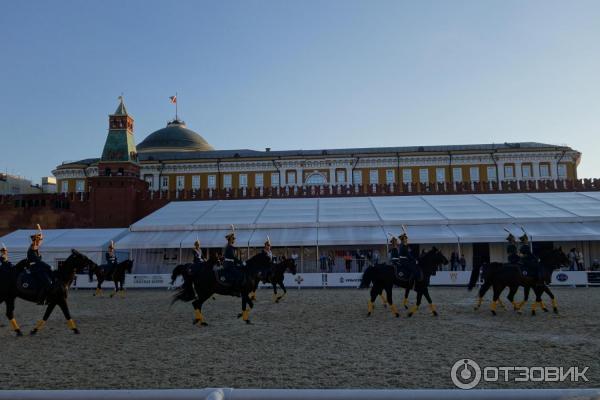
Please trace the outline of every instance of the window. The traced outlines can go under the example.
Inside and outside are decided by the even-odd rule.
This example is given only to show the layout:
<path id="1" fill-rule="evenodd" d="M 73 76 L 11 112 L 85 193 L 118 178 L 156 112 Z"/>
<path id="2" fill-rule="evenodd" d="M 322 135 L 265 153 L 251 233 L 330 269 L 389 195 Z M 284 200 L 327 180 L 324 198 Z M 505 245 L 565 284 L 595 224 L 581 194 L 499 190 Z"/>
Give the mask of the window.
<path id="1" fill-rule="evenodd" d="M 496 166 L 488 166 L 487 169 L 487 180 L 490 181 L 496 181 L 497 179 L 497 171 Z"/>
<path id="2" fill-rule="evenodd" d="M 230 174 L 224 174 L 223 177 L 223 187 L 226 188 L 231 188 L 232 186 L 232 175 Z"/>
<path id="3" fill-rule="evenodd" d="M 566 164 L 562 163 L 561 163 L 559 164 L 558 165 L 558 177 L 561 178 L 566 178 L 567 176 L 567 171 Z"/>
<path id="4" fill-rule="evenodd" d="M 353 184 L 357 184 L 358 185 L 362 184 L 362 171 L 358 170 L 354 170 L 356 171 L 353 171 Z"/>
<path id="5" fill-rule="evenodd" d="M 386 184 L 391 184 L 395 183 L 395 171 L 392 169 L 387 169 L 386 172 Z"/>
<path id="6" fill-rule="evenodd" d="M 192 189 L 200 189 L 201 184 L 200 177 L 199 175 L 193 175 L 192 178 Z"/>
<path id="7" fill-rule="evenodd" d="M 479 182 L 480 180 L 479 171 L 479 167 L 473 166 L 475 167 L 470 167 L 469 174 L 470 172 L 470 181 L 473 182 Z"/>
<path id="8" fill-rule="evenodd" d="M 412 183 L 412 170 L 410 169 L 404 169 L 402 170 L 403 176 L 403 182 L 406 183 Z"/>
<path id="9" fill-rule="evenodd" d="M 376 170 L 370 170 L 369 173 L 369 180 L 370 184 L 378 184 L 378 170 L 374 169 Z"/>
<path id="10" fill-rule="evenodd" d="M 505 178 L 510 179 L 514 178 L 514 167 L 511 165 L 505 165 L 504 168 L 504 172 Z"/>
<path id="11" fill-rule="evenodd" d="M 144 178 L 145 182 L 147 182 L 149 186 L 148 186 L 151 191 L 154 187 L 154 182 L 153 175 L 146 175 Z"/>
<path id="12" fill-rule="evenodd" d="M 183 190 L 185 186 L 185 177 L 183 176 L 177 176 L 176 179 L 176 186 L 178 190 Z"/>
<path id="13" fill-rule="evenodd" d="M 531 165 L 527 164 L 523 164 L 525 165 L 522 165 L 522 177 L 525 178 L 531 178 Z"/>
<path id="14" fill-rule="evenodd" d="M 63 193 L 67 193 L 69 192 L 69 188 L 68 181 L 67 182 L 66 180 L 61 182 L 61 192 Z"/>
<path id="15" fill-rule="evenodd" d="M 540 170 L 540 177 L 546 177 L 544 178 L 550 177 L 550 169 L 548 164 L 540 164 L 539 168 Z"/>
<path id="16" fill-rule="evenodd" d="M 288 171 L 286 174 L 286 183 L 288 186 L 295 185 L 296 183 L 296 175 L 295 171 Z"/>
<path id="17" fill-rule="evenodd" d="M 209 175 L 208 178 L 208 187 L 214 189 L 216 186 L 216 175 Z"/>
<path id="18" fill-rule="evenodd" d="M 255 186 L 260 188 L 264 186 L 264 178 L 262 173 L 258 174 L 255 174 Z"/>
<path id="19" fill-rule="evenodd" d="M 426 168 L 423 168 L 419 169 L 419 179 L 421 183 L 429 183 L 429 178 L 428 169 Z"/>
<path id="20" fill-rule="evenodd" d="M 445 181 L 445 168 L 436 168 L 436 181 L 440 183 L 446 182 Z"/>
<path id="21" fill-rule="evenodd" d="M 315 172 L 311 174 L 306 178 L 305 184 L 311 186 L 323 185 L 326 184 L 326 179 L 321 173 Z"/>
<path id="22" fill-rule="evenodd" d="M 456 182 L 461 182 L 463 181 L 462 174 L 462 168 L 460 167 L 455 167 L 452 169 L 453 177 L 453 181 Z"/>
<path id="23" fill-rule="evenodd" d="M 85 181 L 83 180 L 77 180 L 76 183 L 76 191 L 77 193 L 81 193 L 85 191 Z"/>
<path id="24" fill-rule="evenodd" d="M 167 176 L 163 176 L 161 179 L 161 188 L 164 190 L 168 190 L 169 184 L 169 177 Z"/>
<path id="25" fill-rule="evenodd" d="M 248 186 L 248 183 L 247 174 L 240 174 L 239 177 L 239 187 L 244 188 Z"/>
<path id="26" fill-rule="evenodd" d="M 274 187 L 278 187 L 280 183 L 280 177 L 279 173 L 272 173 L 271 176 L 271 186 Z"/>
<path id="27" fill-rule="evenodd" d="M 339 184 L 345 183 L 346 181 L 346 172 L 343 170 L 338 170 L 336 173 L 336 182 Z"/>

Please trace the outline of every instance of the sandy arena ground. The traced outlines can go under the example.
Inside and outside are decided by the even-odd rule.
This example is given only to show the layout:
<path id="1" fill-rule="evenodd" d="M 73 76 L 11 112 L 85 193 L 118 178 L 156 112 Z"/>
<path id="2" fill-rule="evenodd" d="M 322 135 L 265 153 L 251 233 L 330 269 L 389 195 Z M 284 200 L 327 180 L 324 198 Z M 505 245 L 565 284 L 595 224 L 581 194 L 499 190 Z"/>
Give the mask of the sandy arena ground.
<path id="1" fill-rule="evenodd" d="M 425 306 L 410 320 L 403 309 L 401 318 L 395 318 L 378 302 L 373 317 L 366 318 L 367 289 L 292 290 L 281 304 L 272 304 L 270 291 L 258 291 L 259 299 L 251 315 L 253 325 L 247 325 L 235 317 L 240 308 L 240 299 L 220 297 L 205 304 L 204 313 L 209 326 L 200 328 L 192 325 L 193 314 L 191 304 L 179 303 L 169 308 L 172 291 L 129 291 L 126 299 L 94 298 L 91 291 L 72 291 L 70 297 L 71 310 L 83 334 L 75 336 L 68 330 L 59 309 L 38 336 L 15 338 L 4 316 L 0 324 L 0 389 L 183 388 L 221 387 L 254 388 L 451 388 L 450 368 L 458 358 L 472 358 L 481 365 L 540 366 L 589 366 L 587 384 L 554 384 L 554 387 L 600 387 L 600 288 L 573 288 L 555 289 L 561 314 L 541 313 L 535 317 L 500 310 L 497 318 L 490 315 L 488 303 L 478 312 L 473 311 L 474 295 L 463 288 L 433 288 L 431 293 L 441 315 L 433 319 Z M 43 312 L 43 307 L 17 301 L 17 319 L 27 333 Z M 485 384 L 478 387 L 535 387 L 552 388 L 552 384 L 513 384 Z M 395 290 L 396 300 L 402 292 Z"/>

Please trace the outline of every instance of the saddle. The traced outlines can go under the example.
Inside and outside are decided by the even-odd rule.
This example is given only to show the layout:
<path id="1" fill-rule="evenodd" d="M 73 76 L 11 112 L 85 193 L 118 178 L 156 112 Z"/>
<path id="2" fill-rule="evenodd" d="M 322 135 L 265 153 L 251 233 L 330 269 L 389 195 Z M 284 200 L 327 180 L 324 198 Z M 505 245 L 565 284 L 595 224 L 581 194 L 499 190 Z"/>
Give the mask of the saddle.
<path id="1" fill-rule="evenodd" d="M 51 288 L 55 285 L 44 281 L 38 277 L 28 269 L 27 269 L 21 273 L 17 276 L 17 288 L 22 292 L 26 294 L 31 296 L 35 296 L 39 291 L 41 289 L 45 287 L 47 288 Z"/>
<path id="2" fill-rule="evenodd" d="M 213 270 L 215 274 L 216 281 L 221 285 L 226 287 L 230 287 L 235 284 L 242 284 L 244 279 L 244 275 L 242 269 L 238 266 L 234 266 L 226 268 L 222 266 L 214 266 Z"/>

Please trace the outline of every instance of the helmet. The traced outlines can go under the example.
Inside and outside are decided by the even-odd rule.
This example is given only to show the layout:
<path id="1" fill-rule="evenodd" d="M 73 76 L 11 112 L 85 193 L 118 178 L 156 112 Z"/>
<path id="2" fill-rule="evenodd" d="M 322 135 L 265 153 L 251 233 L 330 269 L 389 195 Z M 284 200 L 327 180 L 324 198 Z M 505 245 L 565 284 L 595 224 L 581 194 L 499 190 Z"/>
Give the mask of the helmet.
<path id="1" fill-rule="evenodd" d="M 520 236 L 519 240 L 524 243 L 528 243 L 529 242 L 529 238 L 527 234 L 522 234 L 524 235 Z"/>
<path id="2" fill-rule="evenodd" d="M 225 237 L 228 241 L 232 239 L 235 239 L 235 228 L 233 224 L 231 224 L 231 232 L 226 235 Z"/>
<path id="3" fill-rule="evenodd" d="M 516 239 L 515 236 L 511 233 L 510 232 L 506 239 L 508 242 L 513 243 L 517 240 Z"/>
<path id="4" fill-rule="evenodd" d="M 109 245 L 108 248 L 109 249 L 115 249 L 115 246 L 114 241 L 111 240 Z"/>
<path id="5" fill-rule="evenodd" d="M 271 244 L 269 236 L 267 234 L 266 241 L 264 243 L 265 246 L 271 246 Z"/>

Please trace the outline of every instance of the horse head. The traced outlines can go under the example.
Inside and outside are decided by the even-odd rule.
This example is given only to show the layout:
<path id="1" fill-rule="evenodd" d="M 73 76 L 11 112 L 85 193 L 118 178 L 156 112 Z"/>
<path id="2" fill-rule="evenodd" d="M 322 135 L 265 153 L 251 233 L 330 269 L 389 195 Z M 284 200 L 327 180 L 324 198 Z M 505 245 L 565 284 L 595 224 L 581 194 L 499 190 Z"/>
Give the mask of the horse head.
<path id="1" fill-rule="evenodd" d="M 130 260 L 128 259 L 124 261 L 121 264 L 125 272 L 129 273 L 133 272 L 132 271 L 134 260 Z"/>
<path id="2" fill-rule="evenodd" d="M 297 268 L 295 260 L 291 258 L 285 258 L 285 256 L 282 262 L 280 262 L 280 265 L 284 267 L 284 272 L 287 270 L 294 275 L 297 273 Z"/>
<path id="3" fill-rule="evenodd" d="M 89 271 L 91 271 L 97 267 L 97 266 L 92 260 L 82 253 L 75 249 L 71 249 L 71 254 L 59 268 L 59 271 L 62 267 L 66 272 L 79 274 L 83 273 L 86 268 Z"/>
<path id="4" fill-rule="evenodd" d="M 439 265 L 446 265 L 449 263 L 448 259 L 444 256 L 442 252 L 434 246 L 434 247 L 419 258 L 419 265 L 425 273 L 434 274 L 437 269 Z"/>
<path id="5" fill-rule="evenodd" d="M 554 248 L 540 254 L 540 263 L 544 268 L 552 271 L 561 267 L 568 265 L 569 260 L 567 255 L 563 251 L 561 247 L 557 248 Z"/>

